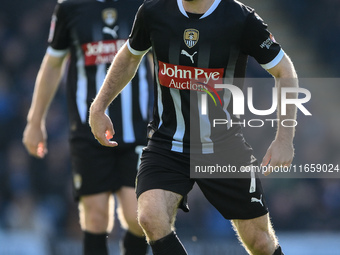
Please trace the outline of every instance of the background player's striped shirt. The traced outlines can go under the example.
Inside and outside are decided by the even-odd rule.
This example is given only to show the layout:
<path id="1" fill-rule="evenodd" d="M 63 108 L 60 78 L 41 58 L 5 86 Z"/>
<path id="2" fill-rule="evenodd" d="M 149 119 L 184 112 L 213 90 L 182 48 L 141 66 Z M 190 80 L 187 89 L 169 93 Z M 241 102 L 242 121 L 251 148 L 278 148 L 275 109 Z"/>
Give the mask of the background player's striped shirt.
<path id="1" fill-rule="evenodd" d="M 54 56 L 61 56 L 70 51 L 72 52 L 68 67 L 67 86 L 67 93 L 71 139 L 79 137 L 83 138 L 94 139 L 88 124 L 89 107 L 100 88 L 106 75 L 109 66 L 118 50 L 127 41 L 134 18 L 134 14 L 143 1 L 129 0 L 108 1 L 90 0 L 68 0 L 57 3 L 52 19 L 50 31 L 48 53 Z M 113 122 L 116 133 L 115 139 L 119 143 L 146 143 L 146 128 L 150 113 L 150 90 L 149 85 L 150 75 L 150 67 L 145 57 L 142 62 L 136 76 L 113 102 L 107 111 Z"/>

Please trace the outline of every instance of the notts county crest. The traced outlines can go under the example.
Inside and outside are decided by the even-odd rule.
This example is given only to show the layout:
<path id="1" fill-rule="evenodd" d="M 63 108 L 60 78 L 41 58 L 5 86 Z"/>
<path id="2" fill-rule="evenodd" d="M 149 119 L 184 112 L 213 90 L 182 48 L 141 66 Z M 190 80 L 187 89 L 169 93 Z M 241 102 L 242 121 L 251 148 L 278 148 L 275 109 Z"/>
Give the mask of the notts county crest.
<path id="1" fill-rule="evenodd" d="M 74 175 L 73 178 L 74 185 L 76 189 L 80 189 L 82 185 L 82 179 L 81 175 L 77 173 L 77 174 Z"/>
<path id="2" fill-rule="evenodd" d="M 103 21 L 104 21 L 106 25 L 110 26 L 114 25 L 115 21 L 116 23 L 117 17 L 117 10 L 112 8 L 108 8 L 103 10 L 102 15 Z"/>
<path id="3" fill-rule="evenodd" d="M 187 46 L 187 47 L 191 48 L 196 45 L 197 41 L 198 43 L 199 35 L 199 31 L 195 29 L 186 29 L 184 32 L 184 41 Z"/>

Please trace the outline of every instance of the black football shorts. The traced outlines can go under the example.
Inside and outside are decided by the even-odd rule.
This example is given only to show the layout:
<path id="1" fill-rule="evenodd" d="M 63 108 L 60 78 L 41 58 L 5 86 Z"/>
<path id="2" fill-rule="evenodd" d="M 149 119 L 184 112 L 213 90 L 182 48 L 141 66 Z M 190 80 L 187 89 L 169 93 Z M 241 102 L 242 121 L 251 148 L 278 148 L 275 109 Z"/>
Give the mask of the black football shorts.
<path id="1" fill-rule="evenodd" d="M 252 178 L 249 172 L 249 178 L 200 178 L 194 179 L 190 178 L 190 154 L 179 153 L 148 145 L 143 150 L 140 167 L 137 176 L 136 189 L 137 197 L 147 190 L 156 189 L 168 190 L 186 197 L 196 182 L 200 189 L 211 204 L 227 219 L 252 219 L 264 215 L 268 212 L 263 193 L 261 182 L 259 178 Z M 224 159 L 228 162 L 228 156 Z"/>
<path id="2" fill-rule="evenodd" d="M 135 187 L 135 182 L 140 156 L 143 146 L 139 146 L 134 144 L 128 145 L 119 145 L 113 148 L 102 146 L 96 141 L 88 141 L 84 139 L 74 139 L 70 143 L 73 179 L 74 195 L 77 202 L 82 195 L 91 195 L 109 191 L 113 193 L 115 192 L 124 186 L 131 187 Z"/>

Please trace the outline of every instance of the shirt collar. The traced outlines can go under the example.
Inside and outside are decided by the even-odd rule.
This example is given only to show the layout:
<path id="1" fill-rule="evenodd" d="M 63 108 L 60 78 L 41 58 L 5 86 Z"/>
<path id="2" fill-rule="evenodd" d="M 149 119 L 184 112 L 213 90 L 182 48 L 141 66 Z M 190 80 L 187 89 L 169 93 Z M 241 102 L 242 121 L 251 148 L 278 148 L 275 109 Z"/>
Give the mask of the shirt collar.
<path id="1" fill-rule="evenodd" d="M 200 18 L 201 19 L 206 17 L 210 15 L 217 7 L 221 1 L 222 0 L 215 0 L 213 4 L 210 7 Z M 182 0 L 177 0 L 177 2 L 180 12 L 185 16 L 189 18 L 184 8 Z"/>

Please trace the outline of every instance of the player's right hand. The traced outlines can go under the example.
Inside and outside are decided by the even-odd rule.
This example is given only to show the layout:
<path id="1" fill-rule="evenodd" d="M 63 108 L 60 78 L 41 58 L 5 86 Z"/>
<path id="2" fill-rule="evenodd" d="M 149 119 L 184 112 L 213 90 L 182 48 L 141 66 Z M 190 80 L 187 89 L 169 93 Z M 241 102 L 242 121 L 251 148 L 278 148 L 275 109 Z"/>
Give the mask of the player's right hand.
<path id="1" fill-rule="evenodd" d="M 110 139 L 112 139 L 115 132 L 114 131 L 113 125 L 108 115 L 107 115 L 103 112 L 96 112 L 94 111 L 90 108 L 89 124 L 91 128 L 91 130 L 94 136 L 98 141 L 102 145 L 110 147 L 114 147 L 118 145 L 119 144 L 115 141 L 110 141 Z"/>
<path id="2" fill-rule="evenodd" d="M 281 167 L 288 166 L 290 165 L 294 157 L 294 147 L 292 141 L 280 140 L 276 138 L 271 144 L 268 149 L 262 161 L 261 166 L 267 166 L 268 164 L 268 169 L 277 167 Z M 263 173 L 265 174 L 263 175 L 267 176 L 272 172 L 270 171 L 268 171 Z"/>
<path id="3" fill-rule="evenodd" d="M 23 138 L 22 141 L 25 147 L 29 154 L 35 157 L 40 158 L 44 158 L 48 151 L 47 148 L 47 134 L 45 126 L 37 126 L 31 123 L 27 123 L 23 134 Z"/>

